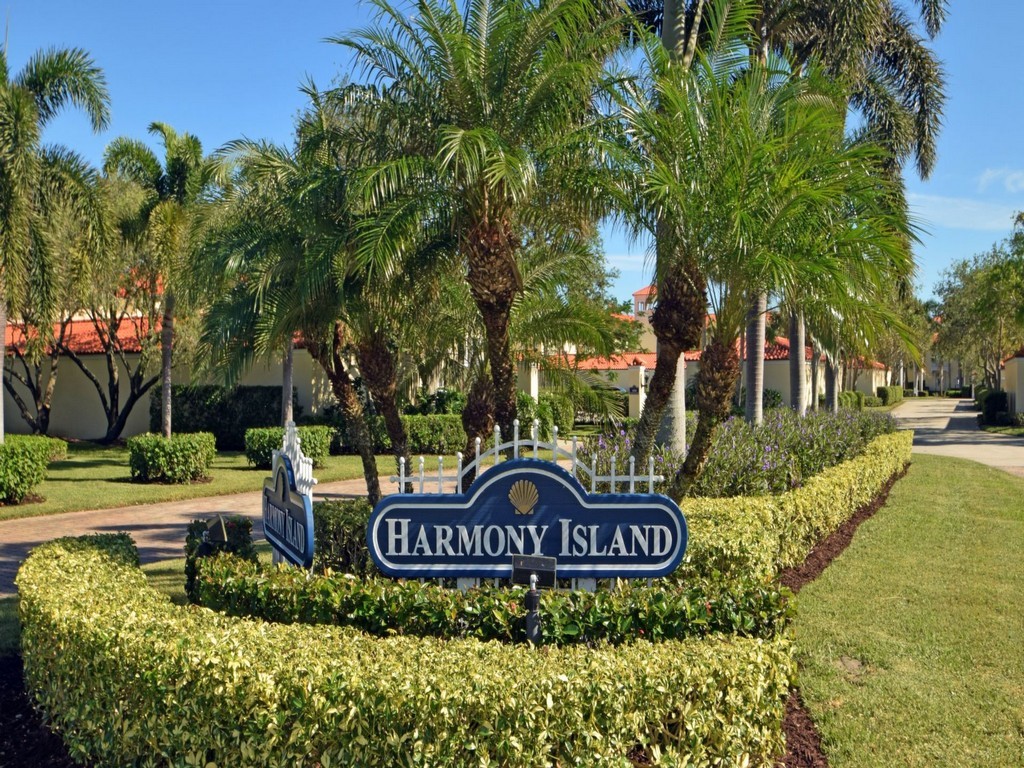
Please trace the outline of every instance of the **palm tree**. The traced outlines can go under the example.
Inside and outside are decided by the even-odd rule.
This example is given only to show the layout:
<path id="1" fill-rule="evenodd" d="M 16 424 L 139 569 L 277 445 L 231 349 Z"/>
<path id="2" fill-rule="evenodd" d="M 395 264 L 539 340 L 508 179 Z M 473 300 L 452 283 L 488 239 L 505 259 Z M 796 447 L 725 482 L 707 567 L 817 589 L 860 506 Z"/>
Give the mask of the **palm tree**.
<path id="1" fill-rule="evenodd" d="M 813 69 L 803 78 L 791 78 L 786 68 L 769 68 L 728 44 L 719 55 L 697 54 L 690 70 L 677 66 L 658 43 L 649 40 L 644 49 L 652 71 L 653 94 L 635 90 L 623 101 L 623 117 L 633 148 L 639 185 L 633 194 L 647 201 L 641 209 L 661 211 L 660 225 L 678 246 L 670 252 L 676 259 L 657 262 L 658 276 L 676 271 L 705 276 L 715 322 L 709 329 L 697 387 L 700 417 L 692 448 L 670 490 L 684 496 L 702 470 L 716 425 L 728 415 L 732 390 L 738 374 L 737 341 L 753 297 L 770 287 L 782 291 L 812 279 L 828 292 L 832 306 L 863 295 L 883 275 L 909 270 L 908 233 L 903 210 L 879 166 L 887 156 L 879 146 L 842 141 L 843 106 Z"/>
<path id="2" fill-rule="evenodd" d="M 72 153 L 62 147 L 43 147 L 40 136 L 48 122 L 68 105 L 76 106 L 86 113 L 94 130 L 102 130 L 109 123 L 109 96 L 103 74 L 86 52 L 78 48 L 52 49 L 34 54 L 22 70 L 15 75 L 10 72 L 6 48 L 0 48 L 0 329 L 6 329 L 9 307 L 17 308 L 28 280 L 30 260 L 47 258 L 47 213 L 57 198 L 75 201 L 82 214 L 93 222 L 92 233 L 99 236 L 98 210 L 88 167 Z M 3 405 L 0 401 L 0 443 L 4 437 Z M 0 379 L 3 375 L 4 354 L 0 359 Z"/>
<path id="3" fill-rule="evenodd" d="M 159 137 L 164 149 L 164 164 L 145 143 L 135 139 L 120 136 L 107 147 L 104 159 L 104 170 L 107 175 L 135 182 L 148 193 L 148 201 L 140 213 L 143 226 L 140 230 L 159 261 L 163 292 L 163 309 L 161 327 L 161 384 L 162 388 L 161 427 L 164 436 L 170 439 L 172 428 L 172 375 L 174 328 L 178 298 L 183 289 L 187 289 L 188 265 L 197 240 L 201 208 L 217 187 L 226 182 L 227 168 L 218 158 L 204 156 L 199 139 L 189 133 L 179 134 L 166 123 L 152 122 L 148 132 Z"/>
<path id="4" fill-rule="evenodd" d="M 515 374 L 510 341 L 510 313 L 522 286 L 519 261 L 526 232 L 554 233 L 585 230 L 601 213 L 592 171 L 597 163 L 594 135 L 605 120 L 593 106 L 601 82 L 603 61 L 618 46 L 620 14 L 615 5 L 594 0 L 554 0 L 525 4 L 516 0 L 467 0 L 463 9 L 452 0 L 417 0 L 412 16 L 385 0 L 374 0 L 380 23 L 335 41 L 352 49 L 377 89 L 377 108 L 384 121 L 400 125 L 410 138 L 405 154 L 379 166 L 368 188 L 372 199 L 392 201 L 396 214 L 412 227 L 432 226 L 452 233 L 465 266 L 467 283 L 482 319 L 497 422 L 507 431 L 515 417 Z M 371 241 L 364 249 L 364 258 L 382 269 L 394 254 L 393 239 Z"/>

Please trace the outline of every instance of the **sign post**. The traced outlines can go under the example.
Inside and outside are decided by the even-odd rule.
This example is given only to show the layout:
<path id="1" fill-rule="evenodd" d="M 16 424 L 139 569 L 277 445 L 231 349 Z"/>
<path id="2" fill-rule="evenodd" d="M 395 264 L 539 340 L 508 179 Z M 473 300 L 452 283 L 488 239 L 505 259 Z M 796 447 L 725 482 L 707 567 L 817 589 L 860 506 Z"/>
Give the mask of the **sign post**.
<path id="1" fill-rule="evenodd" d="M 317 482 L 312 475 L 312 460 L 303 455 L 294 422 L 288 421 L 281 450 L 273 452 L 271 477 L 265 480 L 262 503 L 264 536 L 273 548 L 276 561 L 280 558 L 300 567 L 312 568 L 314 548 L 312 501 L 312 488 Z"/>

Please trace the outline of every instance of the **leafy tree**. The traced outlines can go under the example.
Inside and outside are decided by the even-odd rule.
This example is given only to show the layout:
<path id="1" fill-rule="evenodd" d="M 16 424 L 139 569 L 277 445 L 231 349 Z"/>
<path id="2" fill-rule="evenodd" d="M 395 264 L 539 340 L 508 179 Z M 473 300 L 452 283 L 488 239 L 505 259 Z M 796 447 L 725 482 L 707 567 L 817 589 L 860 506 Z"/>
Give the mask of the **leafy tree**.
<path id="1" fill-rule="evenodd" d="M 986 253 L 956 262 L 945 272 L 937 290 L 941 303 L 938 312 L 936 351 L 947 358 L 960 360 L 968 372 L 980 374 L 986 389 L 998 389 L 1002 387 L 1001 372 L 1002 362 L 1024 343 L 1024 251 L 1019 238 L 1010 238 L 996 245 Z"/>
<path id="2" fill-rule="evenodd" d="M 9 307 L 19 312 L 25 304 L 32 261 L 43 266 L 51 260 L 49 214 L 60 200 L 73 206 L 84 221 L 91 222 L 90 234 L 95 241 L 100 236 L 98 208 L 91 184 L 91 169 L 75 155 L 62 147 L 42 145 L 41 135 L 48 122 L 68 105 L 78 107 L 86 113 L 94 130 L 102 130 L 109 122 L 109 98 L 103 74 L 85 51 L 76 48 L 62 49 L 55 48 L 34 54 L 18 74 L 10 72 L 6 49 L 0 49 L 0 328 L 6 329 Z M 35 286 L 43 290 L 33 298 L 37 301 L 49 301 L 49 288 L 44 280 Z M 4 435 L 3 406 L 0 397 L 0 443 Z M 0 379 L 3 373 L 4 356 L 0 356 Z"/>
<path id="3" fill-rule="evenodd" d="M 147 192 L 147 201 L 139 212 L 143 226 L 137 230 L 159 266 L 163 305 L 161 321 L 161 383 L 162 393 L 161 428 L 165 437 L 170 437 L 172 428 L 171 389 L 176 310 L 179 295 L 187 291 L 188 266 L 199 238 L 202 208 L 211 198 L 217 188 L 226 181 L 227 168 L 218 158 L 204 156 L 199 139 L 189 133 L 179 134 L 166 123 L 152 122 L 148 132 L 159 137 L 164 149 L 163 165 L 149 146 L 138 140 L 125 137 L 116 138 L 106 149 L 103 168 L 109 176 L 132 181 Z"/>
<path id="4" fill-rule="evenodd" d="M 60 352 L 77 366 L 95 390 L 106 418 L 107 427 L 99 442 L 112 443 L 120 437 L 133 410 L 160 380 L 153 364 L 161 343 L 160 320 L 163 297 L 162 278 L 163 261 L 139 234 L 145 223 L 144 213 L 150 202 L 147 191 L 132 182 L 106 178 L 101 185 L 107 234 L 104 246 L 89 262 L 88 281 L 75 306 L 91 325 L 104 360 L 106 376 L 96 374 L 78 349 L 73 335 L 63 334 L 58 341 Z M 126 382 L 128 386 L 127 397 L 121 390 Z"/>

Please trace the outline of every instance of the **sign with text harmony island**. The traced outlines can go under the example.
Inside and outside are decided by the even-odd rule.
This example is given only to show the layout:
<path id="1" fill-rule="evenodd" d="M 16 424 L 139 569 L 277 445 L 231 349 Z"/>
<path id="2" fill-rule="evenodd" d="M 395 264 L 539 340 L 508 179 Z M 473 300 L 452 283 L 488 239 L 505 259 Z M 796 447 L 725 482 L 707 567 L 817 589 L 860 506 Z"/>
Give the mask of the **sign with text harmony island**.
<path id="1" fill-rule="evenodd" d="M 559 576 L 582 578 L 645 578 L 669 575 L 681 562 L 687 543 L 687 527 L 681 511 L 672 499 L 656 494 L 588 493 L 572 475 L 554 463 L 531 459 L 512 459 L 482 473 L 464 494 L 395 494 L 378 503 L 368 523 L 367 538 L 372 559 L 383 572 L 394 577 L 510 577 L 512 555 L 539 555 L 557 558 Z"/>

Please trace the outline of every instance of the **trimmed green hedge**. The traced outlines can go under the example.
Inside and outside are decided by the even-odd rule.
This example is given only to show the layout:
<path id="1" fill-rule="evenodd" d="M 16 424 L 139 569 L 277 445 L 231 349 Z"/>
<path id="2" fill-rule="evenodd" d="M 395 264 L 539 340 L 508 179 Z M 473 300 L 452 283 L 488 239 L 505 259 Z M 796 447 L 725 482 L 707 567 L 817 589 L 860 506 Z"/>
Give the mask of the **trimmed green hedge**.
<path id="1" fill-rule="evenodd" d="M 0 501 L 10 504 L 20 503 L 45 479 L 47 467 L 51 460 L 55 450 L 54 443 L 64 441 L 55 441 L 45 438 L 11 435 L 0 447 Z"/>
<path id="2" fill-rule="evenodd" d="M 687 577 L 757 578 L 774 576 L 779 570 L 802 562 L 815 544 L 835 530 L 861 507 L 871 502 L 892 477 L 903 470 L 910 461 L 913 432 L 903 431 L 876 437 L 860 456 L 828 469 L 808 479 L 801 488 L 775 496 L 720 498 L 686 498 L 681 504 L 690 532 L 687 554 L 679 572 Z"/>
<path id="3" fill-rule="evenodd" d="M 715 638 L 537 649 L 528 646 L 416 637 L 374 638 L 350 629 L 325 626 L 268 624 L 175 605 L 148 585 L 143 573 L 96 549 L 54 542 L 35 549 L 17 574 L 26 686 L 77 760 L 112 765 L 242 765 L 254 768 L 320 764 L 324 768 L 357 766 L 627 766 L 627 755 L 641 748 L 657 763 L 695 767 L 771 763 L 783 750 L 782 716 L 795 666 L 786 639 Z"/>
<path id="4" fill-rule="evenodd" d="M 876 393 L 878 398 L 882 401 L 882 405 L 891 405 L 902 401 L 904 394 L 903 386 L 894 385 L 892 386 L 878 386 Z"/>
<path id="5" fill-rule="evenodd" d="M 129 438 L 127 444 L 129 455 L 129 471 L 134 482 L 190 483 L 204 479 L 216 455 L 215 437 L 209 433 L 174 434 L 169 440 L 160 435 L 147 433 Z"/>
<path id="6" fill-rule="evenodd" d="M 273 451 L 281 449 L 285 431 L 283 427 L 248 428 L 245 433 L 245 453 L 247 462 L 258 468 L 271 469 Z M 303 454 L 313 460 L 314 467 L 323 467 L 330 452 L 333 430 L 330 426 L 299 426 L 297 430 Z"/>
<path id="7" fill-rule="evenodd" d="M 361 579 L 342 574 L 312 576 L 298 568 L 264 569 L 258 564 L 227 556 L 199 561 L 196 588 L 199 604 L 227 614 L 287 623 L 346 625 L 377 636 L 410 635 L 448 638 L 469 637 L 506 642 L 521 641 L 525 636 L 524 588 L 483 586 L 462 592 L 431 583 L 401 582 L 384 578 Z M 682 583 L 660 580 L 650 587 L 640 583 L 627 583 L 615 590 L 546 592 L 541 602 L 542 645 L 605 642 L 618 644 L 641 638 L 656 641 L 726 633 L 766 638 L 782 633 L 791 611 L 785 594 L 772 582 L 739 579 L 730 582 L 701 580 Z"/>
<path id="8" fill-rule="evenodd" d="M 406 431 L 411 454 L 440 455 L 451 455 L 465 449 L 467 438 L 462 426 L 461 415 L 433 414 L 431 415 L 404 415 L 400 417 Z M 386 430 L 383 417 L 370 417 L 367 422 L 376 453 L 389 453 L 392 449 L 391 442 Z M 332 417 L 331 424 L 337 430 L 331 446 L 331 452 L 349 454 L 355 452 L 343 420 Z"/>
<path id="9" fill-rule="evenodd" d="M 846 408 L 859 411 L 863 410 L 865 399 L 864 393 L 854 390 L 839 392 L 838 397 L 838 404 L 840 408 Z"/>
<path id="10" fill-rule="evenodd" d="M 52 463 L 65 460 L 67 458 L 68 442 L 60 438 L 41 435 L 31 435 L 9 434 L 5 436 L 5 443 L 21 445 L 26 444 L 47 446 L 48 461 Z"/>
<path id="11" fill-rule="evenodd" d="M 218 451 L 244 451 L 244 435 L 248 428 L 273 426 L 280 424 L 282 387 L 278 386 L 247 386 L 227 387 L 212 385 L 172 385 L 172 410 L 175 429 L 183 433 L 210 432 L 215 436 Z M 162 388 L 154 388 L 150 408 L 150 431 L 160 432 Z M 300 414 L 296 392 L 293 388 L 293 407 L 296 414 Z"/>

